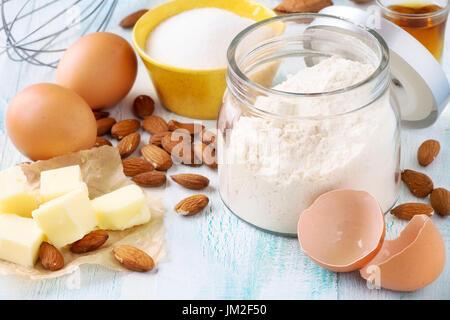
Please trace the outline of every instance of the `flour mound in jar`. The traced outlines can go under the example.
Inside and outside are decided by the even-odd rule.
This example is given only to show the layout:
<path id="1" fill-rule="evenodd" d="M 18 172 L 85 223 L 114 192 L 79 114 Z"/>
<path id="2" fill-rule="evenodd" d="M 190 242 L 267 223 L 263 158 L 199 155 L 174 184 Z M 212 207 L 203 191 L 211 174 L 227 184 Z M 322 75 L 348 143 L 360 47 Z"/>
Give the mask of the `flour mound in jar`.
<path id="1" fill-rule="evenodd" d="M 234 37 L 241 31 L 256 21 L 242 17 L 229 11 L 216 8 L 196 8 L 198 9 L 188 10 L 169 18 L 158 25 L 150 34 L 147 40 L 146 47 L 146 53 L 155 60 L 170 65 L 182 68 L 191 69 L 213 69 L 226 68 L 227 63 L 226 56 L 228 47 Z"/>
<path id="2" fill-rule="evenodd" d="M 365 98 L 361 93 L 350 90 L 344 94 L 332 94 L 299 101 L 279 95 L 256 98 L 254 106 L 259 109 L 288 116 L 283 118 L 264 118 L 242 115 L 233 125 L 233 129 L 226 134 L 226 140 L 219 133 L 219 179 L 221 195 L 229 208 L 236 214 L 252 224 L 275 232 L 295 234 L 299 216 L 319 195 L 334 189 L 344 188 L 368 191 L 379 201 L 382 210 L 387 211 L 396 201 L 398 186 L 398 165 L 396 136 L 397 132 L 397 121 L 389 99 L 389 90 L 369 105 L 358 110 L 352 110 Z M 281 91 L 303 93 L 331 92 L 360 83 L 369 77 L 374 71 L 374 66 L 338 57 L 330 57 L 311 67 L 301 70 L 273 88 Z M 316 120 L 294 117 L 322 117 Z M 231 98 L 224 103 L 233 103 Z"/>

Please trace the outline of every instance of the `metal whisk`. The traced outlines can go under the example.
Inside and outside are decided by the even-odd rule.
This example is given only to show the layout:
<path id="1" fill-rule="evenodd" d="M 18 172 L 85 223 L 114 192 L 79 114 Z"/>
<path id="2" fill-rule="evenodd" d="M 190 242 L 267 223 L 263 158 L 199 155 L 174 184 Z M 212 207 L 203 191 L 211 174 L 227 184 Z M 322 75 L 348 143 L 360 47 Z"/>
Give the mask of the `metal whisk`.
<path id="1" fill-rule="evenodd" d="M 66 48 L 77 38 L 88 33 L 105 30 L 119 0 L 0 0 L 0 55 L 6 53 L 12 61 L 26 61 L 34 65 L 56 68 L 59 60 Z"/>

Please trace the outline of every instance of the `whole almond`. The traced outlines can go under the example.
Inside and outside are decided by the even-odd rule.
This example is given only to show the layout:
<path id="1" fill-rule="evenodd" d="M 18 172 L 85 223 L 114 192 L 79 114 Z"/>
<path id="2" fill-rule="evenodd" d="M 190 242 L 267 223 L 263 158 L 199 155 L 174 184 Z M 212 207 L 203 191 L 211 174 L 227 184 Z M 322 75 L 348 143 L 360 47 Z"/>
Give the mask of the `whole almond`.
<path id="1" fill-rule="evenodd" d="M 190 136 L 186 130 L 177 130 L 177 131 L 166 134 L 161 140 L 161 145 L 167 153 L 172 153 L 173 148 L 175 148 L 178 144 L 182 143 L 190 145 L 192 140 L 191 136 Z"/>
<path id="2" fill-rule="evenodd" d="M 210 131 L 206 130 L 202 130 L 202 131 L 200 134 L 200 139 L 204 144 L 208 145 L 215 142 L 216 141 L 216 137 L 215 134 Z"/>
<path id="3" fill-rule="evenodd" d="M 46 242 L 43 242 L 40 247 L 39 252 L 39 257 L 44 268 L 48 270 L 55 271 L 59 270 L 64 267 L 64 259 L 62 255 L 59 250 L 52 245 Z"/>
<path id="4" fill-rule="evenodd" d="M 127 176 L 134 176 L 138 174 L 154 170 L 154 166 L 148 161 L 144 159 L 140 158 L 136 158 L 132 157 L 133 158 L 128 158 L 123 160 L 122 162 L 124 174 Z"/>
<path id="5" fill-rule="evenodd" d="M 450 191 L 447 190 L 443 188 L 438 188 L 433 190 L 430 196 L 430 201 L 432 206 L 437 213 L 442 216 L 446 216 L 450 215 Z"/>
<path id="6" fill-rule="evenodd" d="M 440 143 L 436 140 L 425 140 L 421 145 L 418 150 L 417 156 L 419 164 L 422 166 L 428 166 L 436 157 L 439 154 L 440 150 Z"/>
<path id="7" fill-rule="evenodd" d="M 142 173 L 135 175 L 132 179 L 133 181 L 140 186 L 145 187 L 158 187 L 164 185 L 166 182 L 166 176 L 163 172 L 155 171 L 151 171 Z"/>
<path id="8" fill-rule="evenodd" d="M 97 121 L 98 120 L 100 120 L 98 119 L 109 117 L 110 112 L 100 111 L 93 111 L 94 115 Z"/>
<path id="9" fill-rule="evenodd" d="M 163 118 L 154 115 L 150 115 L 143 120 L 142 125 L 144 129 L 145 130 L 152 135 L 155 134 L 167 131 L 169 131 L 168 126 L 166 122 Z"/>
<path id="10" fill-rule="evenodd" d="M 412 219 L 413 216 L 417 215 L 424 214 L 430 217 L 433 215 L 433 211 L 434 211 L 432 207 L 426 204 L 422 203 L 406 203 L 401 205 L 400 205 L 391 210 L 391 214 L 399 218 L 408 220 Z"/>
<path id="11" fill-rule="evenodd" d="M 140 123 L 138 120 L 134 119 L 126 119 L 128 120 L 123 120 L 116 123 L 112 126 L 111 131 L 111 136 L 119 140 L 128 135 L 137 131 L 140 127 Z"/>
<path id="12" fill-rule="evenodd" d="M 215 151 L 210 145 L 207 145 L 201 142 L 199 142 L 194 144 L 194 151 L 195 155 L 201 162 L 205 164 L 212 169 L 217 169 L 217 161 Z"/>
<path id="13" fill-rule="evenodd" d="M 109 237 L 108 233 L 104 230 L 95 230 L 85 235 L 82 239 L 81 239 L 73 243 L 70 248 L 70 251 L 74 253 L 84 253 L 96 250 L 100 247 L 106 242 Z"/>
<path id="14" fill-rule="evenodd" d="M 205 208 L 208 204 L 209 200 L 207 196 L 202 194 L 198 194 L 191 196 L 184 199 L 179 202 L 174 208 L 175 211 L 180 214 L 186 216 L 190 216 L 195 214 L 199 212 Z"/>
<path id="15" fill-rule="evenodd" d="M 117 121 L 113 118 L 101 118 L 96 121 L 97 123 L 97 136 L 101 136 L 106 134 L 110 132 L 111 129 L 116 122 Z"/>
<path id="16" fill-rule="evenodd" d="M 117 145 L 117 147 L 122 158 L 128 157 L 130 155 L 136 150 L 139 145 L 140 141 L 140 134 L 138 133 L 131 133 L 123 138 Z"/>
<path id="17" fill-rule="evenodd" d="M 141 148 L 141 152 L 144 158 L 148 161 L 158 170 L 163 170 L 163 171 L 167 170 L 171 167 L 173 163 L 171 157 L 167 152 L 160 148 L 154 145 L 150 144 L 146 145 Z"/>
<path id="18" fill-rule="evenodd" d="M 151 144 L 158 146 L 162 146 L 161 142 L 164 136 L 171 133 L 170 131 L 163 131 L 165 132 L 156 133 L 158 134 L 151 135 L 149 142 Z"/>
<path id="19" fill-rule="evenodd" d="M 433 188 L 433 183 L 431 179 L 426 175 L 420 172 L 412 170 L 404 170 L 401 174 L 401 179 L 407 186 L 413 195 L 421 198 L 425 197 L 432 192 Z"/>
<path id="20" fill-rule="evenodd" d="M 140 10 L 135 12 L 127 16 L 123 19 L 121 21 L 119 24 L 122 28 L 130 28 L 134 27 L 135 23 L 149 10 L 146 9 L 142 9 Z"/>
<path id="21" fill-rule="evenodd" d="M 179 174 L 175 175 L 172 175 L 171 178 L 177 183 L 186 188 L 196 190 L 200 190 L 206 188 L 209 184 L 209 179 L 201 175 L 195 174 Z"/>
<path id="22" fill-rule="evenodd" d="M 178 129 L 183 129 L 187 130 L 190 134 L 195 134 L 199 133 L 206 128 L 202 125 L 198 123 L 183 123 L 178 121 L 172 120 L 171 119 L 168 123 L 168 127 L 170 131 L 174 131 Z"/>
<path id="23" fill-rule="evenodd" d="M 96 147 L 100 147 L 105 145 L 112 146 L 112 143 L 108 140 L 106 138 L 100 137 L 96 137 L 96 141 L 94 146 Z"/>
<path id="24" fill-rule="evenodd" d="M 126 268 L 130 270 L 141 272 L 152 270 L 154 267 L 154 262 L 152 258 L 148 254 L 141 250 L 137 248 L 127 245 L 121 245 L 113 248 L 113 253 L 116 259 Z"/>
<path id="25" fill-rule="evenodd" d="M 138 117 L 142 119 L 144 119 L 148 116 L 152 115 L 153 111 L 154 113 L 155 105 L 154 100 L 150 97 L 146 95 L 140 95 L 134 100 L 133 105 L 133 113 Z"/>

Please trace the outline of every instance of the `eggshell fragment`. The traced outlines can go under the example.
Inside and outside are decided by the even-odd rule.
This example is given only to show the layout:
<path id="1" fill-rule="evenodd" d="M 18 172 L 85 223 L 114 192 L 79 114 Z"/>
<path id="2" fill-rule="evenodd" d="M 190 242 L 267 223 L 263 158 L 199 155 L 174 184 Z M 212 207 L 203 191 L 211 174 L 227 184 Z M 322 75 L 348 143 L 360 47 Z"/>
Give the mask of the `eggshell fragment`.
<path id="1" fill-rule="evenodd" d="M 385 235 L 385 229 L 384 216 L 378 202 L 368 192 L 352 190 L 334 190 L 318 197 L 311 206 L 301 214 L 298 224 L 298 237 L 303 251 L 314 261 L 321 266 L 332 271 L 346 272 L 360 269 L 372 259 L 380 249 Z"/>
<path id="2" fill-rule="evenodd" d="M 82 37 L 70 46 L 66 51 L 58 65 L 56 76 L 56 82 L 60 85 L 67 87 L 73 90 L 77 93 L 89 104 L 92 109 L 99 109 L 109 107 L 114 105 L 124 98 L 133 86 L 137 73 L 137 58 L 131 46 L 126 40 L 119 36 L 108 32 L 96 32 Z"/>
<path id="3" fill-rule="evenodd" d="M 360 271 L 361 276 L 365 279 L 375 283 L 379 281 L 378 285 L 383 288 L 399 291 L 412 291 L 420 289 L 426 286 L 438 278 L 444 267 L 446 258 L 444 242 L 438 230 L 430 218 L 425 215 L 416 215 L 410 221 L 397 239 L 384 241 L 381 249 L 371 262 Z"/>

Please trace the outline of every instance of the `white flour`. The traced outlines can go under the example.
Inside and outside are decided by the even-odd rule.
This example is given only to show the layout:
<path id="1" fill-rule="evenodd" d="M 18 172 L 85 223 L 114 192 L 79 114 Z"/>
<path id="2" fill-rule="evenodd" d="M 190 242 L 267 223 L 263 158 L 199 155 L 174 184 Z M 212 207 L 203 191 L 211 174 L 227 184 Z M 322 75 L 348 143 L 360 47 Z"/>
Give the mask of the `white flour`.
<path id="1" fill-rule="evenodd" d="M 234 125 L 226 142 L 219 133 L 219 179 L 221 195 L 232 211 L 247 221 L 260 227 L 281 233 L 296 233 L 298 217 L 320 194 L 338 188 L 347 188 L 365 190 L 374 195 L 385 212 L 395 203 L 398 187 L 397 172 L 396 127 L 396 118 L 389 101 L 389 92 L 379 99 L 364 109 L 334 118 L 323 119 L 318 121 L 306 120 L 289 121 L 243 116 Z M 302 70 L 274 88 L 283 91 L 308 93 L 330 91 L 350 86 L 367 78 L 374 71 L 372 66 L 340 58 L 332 57 L 310 68 Z M 351 101 L 358 103 L 359 98 L 353 91 L 343 95 L 329 96 L 294 104 L 290 101 L 276 96 L 258 98 L 254 106 L 268 111 L 301 116 L 336 114 L 352 110 Z"/>
<path id="2" fill-rule="evenodd" d="M 146 44 L 146 51 L 149 56 L 156 60 L 169 65 L 190 69 L 212 69 L 225 68 L 227 64 L 226 55 L 228 47 L 234 37 L 242 30 L 255 22 L 253 20 L 241 17 L 231 12 L 216 8 L 200 8 L 191 10 L 185 11 L 164 21 L 155 28 L 150 34 Z"/>

